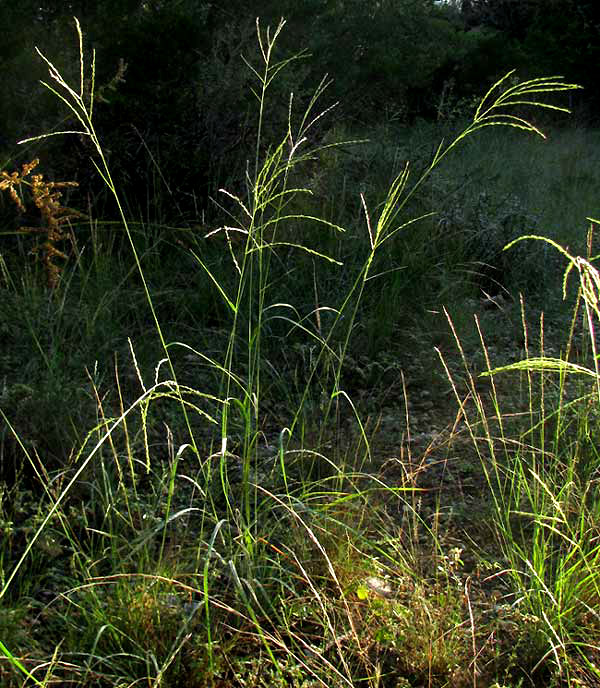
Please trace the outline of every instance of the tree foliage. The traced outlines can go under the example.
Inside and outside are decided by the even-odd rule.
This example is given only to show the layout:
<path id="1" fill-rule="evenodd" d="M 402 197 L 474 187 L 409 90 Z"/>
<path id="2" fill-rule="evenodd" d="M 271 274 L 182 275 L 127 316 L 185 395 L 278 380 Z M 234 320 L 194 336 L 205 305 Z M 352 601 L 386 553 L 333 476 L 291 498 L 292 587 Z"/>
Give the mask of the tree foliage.
<path id="1" fill-rule="evenodd" d="M 527 69 L 529 75 L 552 72 L 580 82 L 589 88 L 586 97 L 589 108 L 593 107 L 598 101 L 597 89 L 600 49 L 600 4 L 594 0 L 463 0 L 459 7 L 467 29 L 492 29 L 510 41 L 518 42 L 521 53 L 521 66 Z"/>
<path id="2" fill-rule="evenodd" d="M 78 69 L 71 17 L 77 15 L 97 56 L 97 89 L 105 87 L 96 109 L 97 124 L 123 182 L 129 180 L 135 204 L 142 205 L 149 182 L 156 183 L 157 170 L 195 204 L 205 206 L 207 197 L 233 176 L 244 177 L 244 162 L 252 149 L 255 109 L 249 85 L 251 76 L 241 57 L 252 63 L 258 59 L 254 22 L 259 15 L 263 26 L 276 25 L 282 14 L 289 23 L 279 43 L 279 59 L 308 48 L 313 58 L 299 62 L 279 80 L 265 134 L 268 141 L 269 127 L 279 136 L 286 121 L 289 90 L 298 102 L 310 97 L 306 84 L 317 84 L 326 71 L 333 80 L 325 98 L 341 102 L 340 111 L 346 119 L 369 123 L 394 115 L 409 122 L 415 117 L 437 117 L 440 96 L 451 85 L 456 97 L 470 97 L 486 88 L 491 81 L 515 66 L 524 78 L 552 72 L 589 86 L 585 99 L 591 112 L 598 98 L 595 92 L 600 44 L 600 11 L 596 0 L 334 0 L 259 0 L 253 3 L 186 0 L 22 0 L 18 3 L 0 3 L 2 78 L 0 82 L 0 152 L 14 153 L 13 141 L 63 124 L 55 99 L 47 98 L 35 81 L 45 74 L 33 46 L 38 46 L 64 72 Z M 56 142 L 50 153 L 51 165 L 72 179 L 74 161 L 88 153 L 79 141 Z"/>

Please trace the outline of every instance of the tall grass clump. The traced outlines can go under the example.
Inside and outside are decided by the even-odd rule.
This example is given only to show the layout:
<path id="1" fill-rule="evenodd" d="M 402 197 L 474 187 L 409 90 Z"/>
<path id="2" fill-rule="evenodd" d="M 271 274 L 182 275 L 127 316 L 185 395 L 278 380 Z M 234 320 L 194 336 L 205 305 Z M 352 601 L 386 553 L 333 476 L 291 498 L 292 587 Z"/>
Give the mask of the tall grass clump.
<path id="1" fill-rule="evenodd" d="M 80 82 L 72 87 L 44 55 L 51 79 L 46 86 L 67 105 L 79 128 L 62 132 L 87 137 L 96 153 L 92 161 L 116 204 L 162 352 L 151 377 L 140 367 L 133 344 L 129 347 L 136 398 L 127 397 L 122 370 L 115 366 L 115 406 L 109 409 L 99 381 L 89 373 L 98 418 L 70 465 L 50 475 L 22 445 L 25 458 L 38 470 L 43 500 L 16 556 L 2 566 L 1 600 L 18 599 L 26 568 L 50 556 L 61 575 L 47 582 L 38 617 L 53 636 L 51 659 L 41 656 L 36 644 L 22 651 L 2 641 L 0 649 L 26 685 L 135 686 L 290 686 L 475 685 L 479 672 L 479 638 L 467 586 L 460 577 L 460 552 L 443 544 L 438 528 L 419 515 L 411 467 L 399 461 L 406 476 L 388 484 L 372 469 L 370 438 L 350 395 L 344 388 L 342 374 L 366 290 L 382 274 L 379 258 L 394 239 L 422 218 L 406 218 L 407 203 L 441 162 L 467 137 L 486 127 L 505 125 L 541 134 L 520 112 L 524 106 L 564 109 L 538 100 L 538 95 L 575 88 L 558 78 L 530 80 L 506 87 L 506 76 L 488 91 L 467 128 L 449 143 L 439 144 L 427 169 L 413 182 L 408 163 L 393 180 L 382 203 L 373 208 L 361 195 L 365 247 L 346 293 L 335 303 L 322 303 L 323 289 L 314 281 L 315 303 L 309 308 L 278 299 L 278 280 L 290 277 L 285 263 L 300 256 L 341 269 L 336 256 L 303 240 L 302 230 L 316 226 L 327 233 L 344 234 L 344 227 L 307 212 L 302 200 L 312 192 L 300 182 L 303 167 L 338 141 L 310 147 L 309 138 L 328 111 L 317 108 L 328 84 L 324 79 L 298 117 L 290 96 L 286 131 L 275 143 L 263 139 L 272 81 L 300 56 L 276 60 L 276 46 L 284 21 L 274 31 L 257 26 L 260 62 L 247 64 L 256 79 L 257 133 L 254 159 L 248 164 L 244 189 L 224 190 L 221 203 L 228 220 L 207 238 L 223 238 L 231 276 L 226 280 L 197 247 L 188 248 L 227 313 L 224 351 L 209 354 L 189 343 L 166 338 L 119 191 L 93 123 L 95 62 L 86 78 L 82 33 L 78 22 Z M 275 332 L 281 345 L 299 332 L 313 350 L 284 423 L 276 427 L 268 412 L 268 383 L 291 387 L 268 357 Z M 217 381 L 216 388 L 198 389 L 188 382 L 191 365 L 208 370 Z M 322 394 L 318 424 L 307 432 L 305 409 L 317 384 Z M 340 415 L 351 416 L 357 430 L 341 432 Z M 554 534 L 555 522 L 541 521 L 540 528 Z M 511 522 L 499 521 L 502 534 Z"/>
<path id="2" fill-rule="evenodd" d="M 522 301 L 523 347 L 524 359 L 512 364 L 495 366 L 479 328 L 486 369 L 478 380 L 455 335 L 465 368 L 463 387 L 447 369 L 469 435 L 481 462 L 492 500 L 493 529 L 507 568 L 496 575 L 504 580 L 507 605 L 529 626 L 529 645 L 522 650 L 521 665 L 535 683 L 549 681 L 551 685 L 596 685 L 599 679 L 600 585 L 600 512 L 599 503 L 600 456 L 598 449 L 600 382 L 596 332 L 600 315 L 600 276 L 594 264 L 593 235 L 597 221 L 591 218 L 587 241 L 588 257 L 575 256 L 554 241 L 541 236 L 524 236 L 505 248 L 509 249 L 520 240 L 541 241 L 557 251 L 567 264 L 563 278 L 563 295 L 566 299 L 570 275 L 575 275 L 577 290 L 571 324 L 562 341 L 547 340 L 543 313 L 537 330 L 532 332 Z"/>

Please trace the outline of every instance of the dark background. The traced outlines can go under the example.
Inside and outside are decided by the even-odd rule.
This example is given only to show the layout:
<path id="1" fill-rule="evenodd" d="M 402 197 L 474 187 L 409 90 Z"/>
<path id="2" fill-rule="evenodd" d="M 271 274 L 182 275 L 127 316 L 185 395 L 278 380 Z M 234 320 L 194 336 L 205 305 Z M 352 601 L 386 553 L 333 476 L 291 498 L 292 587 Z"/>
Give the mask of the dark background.
<path id="1" fill-rule="evenodd" d="M 0 68 L 0 161 L 7 168 L 40 154 L 36 146 L 16 147 L 17 139 L 71 126 L 59 101 L 41 87 L 38 80 L 47 77 L 47 69 L 34 50 L 36 46 L 77 84 L 77 43 L 72 17 L 77 15 L 84 31 L 89 60 L 92 47 L 96 52 L 96 91 L 103 95 L 95 110 L 96 125 L 122 192 L 126 191 L 134 209 L 142 206 L 158 169 L 170 185 L 172 215 L 197 217 L 199 212 L 211 212 L 210 196 L 219 188 L 243 178 L 246 161 L 251 155 L 257 108 L 251 93 L 252 75 L 240 57 L 259 65 L 255 20 L 260 17 L 262 26 L 276 26 L 282 15 L 288 22 L 277 45 L 279 59 L 306 49 L 312 58 L 300 61 L 276 80 L 266 131 L 279 136 L 287 116 L 288 94 L 291 90 L 301 106 L 326 72 L 333 80 L 326 94 L 325 105 L 340 100 L 333 119 L 357 128 L 391 120 L 412 125 L 417 119 L 436 120 L 449 116 L 456 107 L 484 94 L 493 81 L 514 67 L 521 79 L 557 74 L 586 87 L 569 98 L 577 120 L 587 125 L 596 122 L 599 100 L 600 8 L 595 0 L 456 0 L 443 3 L 430 0 L 303 0 L 228 2 L 114 0 L 51 2 L 27 1 L 0 4 Z M 101 184 L 88 163 L 89 151 L 75 136 L 43 142 L 45 175 L 78 180 L 92 201 L 101 202 Z M 123 81 L 111 85 L 122 60 L 127 66 Z M 105 219 L 115 210 L 96 208 Z"/>

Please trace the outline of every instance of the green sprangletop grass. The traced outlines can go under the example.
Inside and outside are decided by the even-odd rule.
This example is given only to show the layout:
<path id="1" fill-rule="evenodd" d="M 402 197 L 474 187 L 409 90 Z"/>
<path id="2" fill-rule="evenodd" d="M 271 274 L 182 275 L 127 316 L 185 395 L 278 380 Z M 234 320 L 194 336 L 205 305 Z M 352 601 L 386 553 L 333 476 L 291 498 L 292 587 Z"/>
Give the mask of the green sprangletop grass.
<path id="1" fill-rule="evenodd" d="M 498 575 L 507 580 L 510 591 L 506 598 L 529 624 L 527 656 L 520 659 L 532 676 L 549 674 L 556 685 L 580 685 L 583 677 L 594 685 L 600 679 L 598 633 L 600 626 L 600 543 L 597 536 L 600 523 L 600 454 L 597 447 L 600 389 L 596 330 L 600 317 L 600 276 L 594 264 L 598 257 L 592 254 L 593 234 L 598 221 L 589 217 L 588 257 L 574 256 L 554 241 L 541 236 L 524 236 L 505 247 L 508 251 L 517 241 L 534 240 L 550 244 L 567 262 L 563 280 L 563 295 L 566 299 L 569 276 L 575 274 L 578 284 L 572 320 L 559 356 L 547 354 L 545 346 L 555 349 L 546 343 L 543 313 L 537 338 L 540 353 L 534 355 L 523 302 L 522 311 L 525 359 L 506 365 L 494 367 L 482 332 L 479 328 L 486 369 L 477 381 L 450 320 L 465 367 L 466 398 L 452 373 L 446 369 L 487 482 L 493 504 L 494 530 L 507 567 Z M 518 423 L 518 408 L 505 408 L 500 388 L 506 377 L 515 388 L 521 388 L 525 404 Z"/>
<path id="2" fill-rule="evenodd" d="M 71 86 L 44 55 L 51 79 L 45 85 L 63 101 L 79 126 L 57 134 L 85 136 L 95 149 L 94 164 L 118 208 L 162 351 L 152 382 L 144 379 L 131 346 L 134 374 L 141 390 L 134 403 L 124 404 L 118 375 L 119 412 L 109 416 L 94 382 L 99 417 L 68 471 L 45 483 L 43 514 L 19 559 L 3 577 L 0 599 L 8 599 L 29 562 L 43 560 L 41 553 L 69 551 L 68 582 L 51 603 L 60 632 L 50 659 L 12 646 L 9 636 L 0 645 L 3 654 L 27 685 L 177 686 L 181 685 L 356 686 L 409 685 L 411 676 L 422 685 L 476 685 L 479 637 L 467 587 L 459 587 L 460 552 L 446 551 L 435 529 L 419 514 L 410 479 L 391 485 L 369 471 L 370 445 L 365 426 L 342 382 L 342 372 L 368 283 L 379 278 L 378 259 L 386 247 L 419 219 L 403 216 L 408 202 L 445 158 L 467 137 L 489 126 L 507 126 L 543 136 L 521 113 L 526 106 L 565 110 L 539 100 L 546 94 L 576 88 L 556 76 L 509 84 L 508 74 L 488 91 L 465 130 L 449 143 L 440 142 L 427 169 L 413 182 L 408 163 L 393 181 L 382 204 L 374 209 L 361 197 L 368 248 L 345 296 L 337 306 L 319 304 L 308 314 L 292 303 L 281 303 L 272 280 L 272 263 L 281 252 L 306 255 L 340 270 L 338 259 L 286 232 L 289 225 L 318 227 L 342 235 L 345 228 L 297 209 L 310 190 L 292 182 L 305 162 L 313 160 L 324 147 L 310 145 L 309 136 L 329 111 L 317 108 L 328 83 L 324 80 L 299 116 L 290 97 L 287 127 L 275 144 L 262 139 L 273 80 L 299 56 L 277 60 L 276 44 L 284 21 L 274 31 L 257 26 L 258 62 L 249 61 L 258 108 L 256 147 L 243 189 L 222 191 L 233 204 L 226 223 L 212 234 L 224 235 L 233 278 L 225 284 L 199 251 L 190 251 L 229 316 L 227 344 L 222 356 L 208 355 L 186 342 L 168 340 L 164 335 L 119 192 L 94 124 L 95 57 L 86 71 L 81 27 L 77 21 L 80 82 Z M 593 607 L 595 546 L 583 548 L 582 535 L 589 535 L 588 520 L 572 521 L 572 505 L 537 464 L 525 475 L 516 463 L 507 486 L 497 463 L 488 475 L 497 508 L 497 526 L 509 560 L 511 581 L 522 586 L 532 614 L 540 614 L 542 635 L 561 666 L 576 608 Z M 299 400 L 265 459 L 261 448 L 267 397 L 263 382 L 268 324 L 274 319 L 284 322 L 315 348 Z M 320 430 L 333 423 L 336 407 L 345 403 L 354 415 L 357 429 L 354 456 L 341 463 L 324 454 L 318 436 L 313 447 L 297 439 L 305 402 L 324 369 L 330 370 Z M 559 589 L 539 571 L 539 561 L 526 557 L 509 519 L 523 496 L 533 507 L 536 551 L 542 555 L 557 544 L 568 548 L 557 564 Z M 217 394 L 185 384 L 185 370 L 177 369 L 175 352 L 182 352 L 212 370 L 220 382 Z M 171 403 L 177 426 L 187 429 L 186 441 L 176 445 L 169 425 L 159 450 L 148 429 L 153 407 Z M 198 421 L 216 429 L 216 442 L 207 449 L 195 434 Z M 398 502 L 402 518 L 392 518 L 381 503 Z M 433 571 L 417 554 L 425 537 Z M 314 460 L 327 467 L 320 475 L 302 472 Z M 57 551 L 44 536 L 51 533 L 63 539 Z"/>

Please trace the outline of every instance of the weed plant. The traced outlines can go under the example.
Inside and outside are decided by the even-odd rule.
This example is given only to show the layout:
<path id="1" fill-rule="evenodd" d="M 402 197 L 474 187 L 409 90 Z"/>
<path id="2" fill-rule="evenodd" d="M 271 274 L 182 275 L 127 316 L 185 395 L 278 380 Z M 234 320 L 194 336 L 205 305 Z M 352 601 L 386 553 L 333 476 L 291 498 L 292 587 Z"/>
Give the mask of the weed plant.
<path id="1" fill-rule="evenodd" d="M 343 372 L 368 290 L 397 266 L 386 263 L 386 251 L 423 217 L 409 216 L 410 203 L 448 154 L 479 129 L 505 125 L 540 134 L 534 125 L 510 108 L 528 106 L 563 110 L 538 100 L 539 94 L 575 88 L 554 77 L 509 85 L 503 78 L 489 90 L 466 129 L 448 144 L 441 143 L 414 183 L 407 163 L 394 177 L 382 202 L 371 205 L 360 195 L 364 234 L 356 240 L 363 256 L 351 263 L 348 291 L 334 304 L 313 269 L 310 300 L 302 294 L 298 304 L 280 299 L 279 279 L 294 277 L 292 261 L 339 270 L 339 257 L 321 247 L 337 247 L 344 230 L 338 215 L 308 212 L 311 189 L 297 182 L 314 161 L 336 155 L 343 145 L 336 140 L 309 147 L 310 131 L 328 113 L 317 108 L 328 82 L 322 81 L 305 111 L 297 117 L 290 97 L 287 131 L 269 146 L 262 136 L 271 84 L 296 58 L 276 59 L 276 44 L 284 25 L 263 31 L 257 21 L 261 64 L 247 64 L 255 78 L 258 113 L 256 146 L 243 189 L 222 191 L 226 223 L 208 236 L 227 255 L 231 277 L 221 277 L 222 263 L 212 263 L 192 234 L 185 244 L 201 275 L 212 285 L 227 319 L 223 349 L 201 349 L 196 343 L 166 337 L 160 309 L 122 200 L 94 126 L 94 59 L 87 79 L 82 33 L 78 23 L 80 80 L 73 87 L 43 55 L 52 80 L 46 85 L 69 107 L 79 135 L 89 139 L 95 152 L 94 164 L 118 208 L 161 357 L 150 372 L 139 363 L 136 347 L 129 341 L 130 371 L 116 364 L 111 404 L 106 401 L 106 383 L 89 370 L 97 418 L 68 465 L 52 471 L 22 440 L 5 411 L 0 413 L 41 486 L 36 510 L 24 505 L 20 484 L 2 491 L 3 544 L 1 572 L 3 684 L 106 686 L 334 686 L 487 685 L 509 676 L 520 660 L 506 650 L 515 635 L 525 643 L 532 628 L 536 661 L 566 673 L 574 646 L 584 652 L 592 644 L 575 630 L 585 610 L 595 619 L 596 549 L 588 516 L 594 509 L 571 472 L 564 494 L 555 491 L 557 474 L 541 470 L 547 456 L 522 439 L 523 459 L 503 478 L 504 463 L 495 460 L 496 434 L 484 434 L 493 461 L 490 468 L 456 383 L 455 389 L 497 506 L 494 523 L 508 563 L 505 577 L 515 590 L 529 625 L 506 634 L 507 622 L 476 598 L 458 548 L 447 538 L 438 511 L 426 516 L 416 475 L 425 464 L 401 453 L 390 461 L 402 471 L 390 480 L 373 460 L 369 432 L 344 384 Z M 291 383 L 270 357 L 274 340 L 284 349 L 292 338 L 304 344 L 305 363 Z M 515 530 L 514 516 L 530 519 L 537 558 L 526 556 L 529 532 Z M 584 279 L 584 299 L 590 304 L 591 263 L 569 257 Z M 268 399 L 279 388 L 288 404 L 275 415 Z M 540 570 L 545 555 L 556 555 L 550 579 Z M 530 418 L 539 432 L 537 397 L 531 395 Z M 314 246 L 308 241 L 316 232 L 334 237 Z M 588 481 L 594 476 L 593 455 L 586 462 Z M 20 509 L 28 514 L 21 524 L 12 518 Z M 491 415 L 481 406 L 482 428 Z M 561 380 L 572 370 L 564 362 Z"/>

